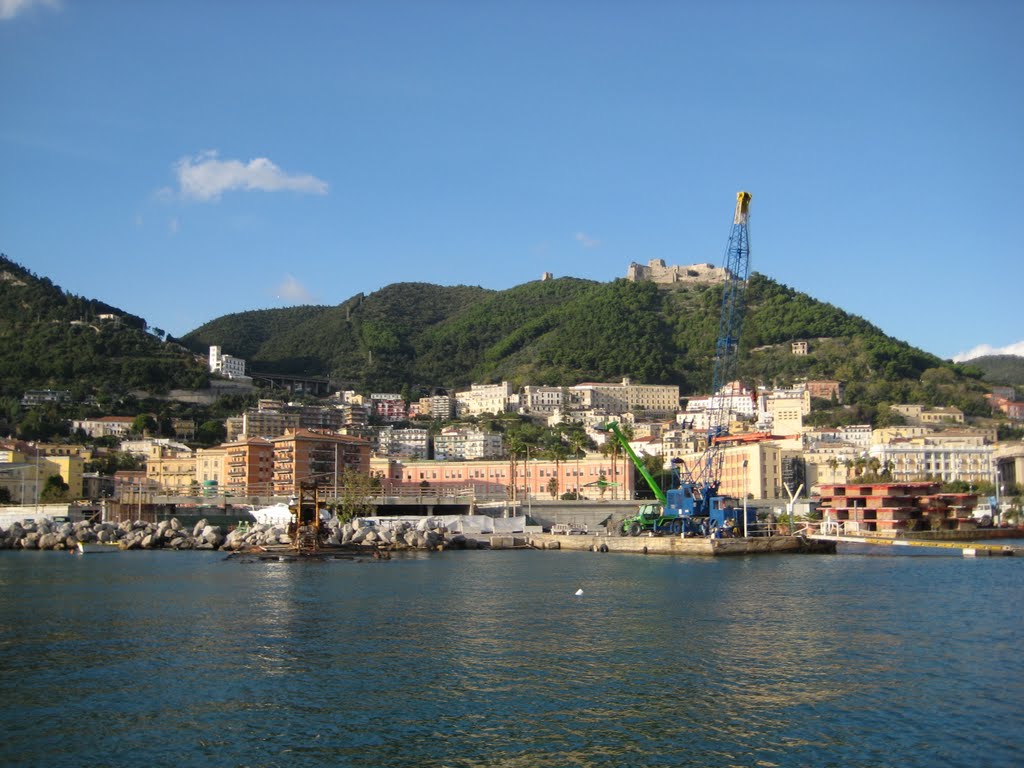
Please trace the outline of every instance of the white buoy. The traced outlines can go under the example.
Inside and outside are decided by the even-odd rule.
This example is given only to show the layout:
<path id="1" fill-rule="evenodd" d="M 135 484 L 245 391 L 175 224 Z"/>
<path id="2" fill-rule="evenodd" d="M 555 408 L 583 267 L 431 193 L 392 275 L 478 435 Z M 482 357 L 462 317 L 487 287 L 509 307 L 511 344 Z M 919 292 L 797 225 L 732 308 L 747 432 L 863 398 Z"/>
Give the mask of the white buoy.
<path id="1" fill-rule="evenodd" d="M 577 596 L 581 596 L 583 595 L 583 591 L 582 588 L 579 588 L 574 594 Z"/>

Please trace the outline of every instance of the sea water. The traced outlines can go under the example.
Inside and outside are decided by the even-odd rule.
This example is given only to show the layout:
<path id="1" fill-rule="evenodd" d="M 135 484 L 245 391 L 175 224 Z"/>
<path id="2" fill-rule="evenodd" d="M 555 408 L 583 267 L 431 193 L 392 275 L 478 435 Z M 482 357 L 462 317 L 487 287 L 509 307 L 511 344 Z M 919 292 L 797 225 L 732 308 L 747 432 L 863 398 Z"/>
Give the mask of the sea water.
<path id="1" fill-rule="evenodd" d="M 132 552 L 79 556 L 56 552 L 0 552 L 0 766 L 346 766 L 1011 766 L 1024 765 L 1024 559 L 848 555 L 697 558 L 540 551 L 476 551 L 399 555 L 388 561 L 252 562 L 212 552 Z"/>

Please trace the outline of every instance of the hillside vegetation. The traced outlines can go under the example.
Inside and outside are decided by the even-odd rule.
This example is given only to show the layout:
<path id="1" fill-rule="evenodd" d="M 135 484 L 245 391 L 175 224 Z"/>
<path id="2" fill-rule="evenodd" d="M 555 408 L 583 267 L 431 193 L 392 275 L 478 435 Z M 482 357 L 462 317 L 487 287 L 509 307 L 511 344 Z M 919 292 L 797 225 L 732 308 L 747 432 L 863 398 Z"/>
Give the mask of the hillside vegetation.
<path id="1" fill-rule="evenodd" d="M 627 376 L 638 382 L 678 384 L 685 395 L 706 392 L 710 385 L 721 298 L 719 286 L 688 286 L 670 290 L 624 280 L 602 283 L 572 278 L 527 283 L 505 291 L 415 283 L 394 284 L 372 294 L 355 296 L 337 307 L 310 307 L 242 313 L 217 319 L 188 334 L 183 341 L 199 354 L 213 343 L 249 361 L 250 370 L 327 376 L 346 386 L 418 396 L 437 388 L 454 389 L 476 383 L 506 380 L 516 384 L 572 385 L 584 381 L 615 381 Z M 807 378 L 841 379 L 846 384 L 847 408 L 833 410 L 832 420 L 873 418 L 885 410 L 885 403 L 916 402 L 931 405 L 957 405 L 969 413 L 986 413 L 979 371 L 954 365 L 892 338 L 864 320 L 756 274 L 750 280 L 741 346 L 741 374 L 745 380 L 785 385 Z M 789 343 L 798 339 L 810 341 L 810 355 L 792 356 Z"/>
<path id="2" fill-rule="evenodd" d="M 1020 387 L 1024 385 L 1024 357 L 1013 355 L 991 355 L 972 359 L 963 364 L 967 367 L 976 369 L 981 372 L 984 380 L 991 384 L 996 385 Z"/>
<path id="3" fill-rule="evenodd" d="M 20 398 L 26 389 L 38 388 L 69 389 L 78 398 L 103 392 L 123 392 L 135 388 L 163 392 L 173 387 L 201 387 L 209 380 L 205 368 L 181 345 L 167 342 L 147 331 L 145 320 L 97 300 L 84 298 L 66 292 L 46 278 L 37 276 L 0 254 L 0 372 L 0 396 Z M 101 319 L 101 315 L 117 315 L 117 320 Z"/>
<path id="4" fill-rule="evenodd" d="M 0 256 L 0 395 L 14 400 L 31 388 L 70 389 L 77 400 L 96 395 L 104 403 L 134 389 L 159 394 L 174 388 L 199 388 L 209 381 L 204 362 L 210 344 L 247 360 L 249 371 L 330 377 L 338 385 L 363 391 L 395 391 L 410 397 L 495 381 L 567 386 L 585 381 L 616 381 L 626 377 L 638 382 L 679 385 L 684 396 L 708 392 L 722 297 L 720 286 L 692 285 L 666 291 L 652 283 L 621 280 L 605 283 L 573 278 L 531 282 L 506 290 L 400 282 L 368 295 L 358 294 L 336 306 L 307 306 L 230 314 L 203 325 L 178 342 L 148 329 L 145 320 L 103 303 L 71 294 Z M 825 423 L 886 420 L 888 403 L 917 402 L 927 405 L 956 405 L 972 416 L 987 414 L 980 366 L 957 366 L 892 338 L 864 320 L 756 274 L 749 281 L 739 372 L 745 381 L 784 386 L 805 379 L 841 379 L 846 385 L 845 403 L 818 403 L 815 417 Z M 790 342 L 808 340 L 810 355 L 791 355 Z M 119 322 L 100 319 L 105 314 L 119 315 Z"/>

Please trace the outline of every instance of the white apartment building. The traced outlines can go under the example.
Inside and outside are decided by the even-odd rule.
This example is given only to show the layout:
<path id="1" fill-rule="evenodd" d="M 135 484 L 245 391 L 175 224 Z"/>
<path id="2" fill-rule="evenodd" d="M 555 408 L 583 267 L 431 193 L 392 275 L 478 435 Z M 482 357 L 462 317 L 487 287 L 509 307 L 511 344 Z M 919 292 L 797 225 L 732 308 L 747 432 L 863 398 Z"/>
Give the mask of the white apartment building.
<path id="1" fill-rule="evenodd" d="M 486 433 L 480 430 L 464 429 L 446 429 L 434 438 L 434 459 L 439 460 L 444 460 L 497 458 L 503 455 L 503 441 L 500 433 Z"/>
<path id="2" fill-rule="evenodd" d="M 288 429 L 294 430 L 301 428 L 301 418 L 298 412 L 281 412 L 273 410 L 267 410 L 247 409 L 241 416 L 230 417 L 226 420 L 227 442 L 235 442 L 243 438 L 256 437 L 272 438 L 284 435 Z"/>
<path id="3" fill-rule="evenodd" d="M 870 424 L 863 424 L 859 425 L 850 425 L 839 427 L 840 440 L 847 442 L 863 450 L 867 450 L 871 444 L 873 432 Z"/>
<path id="4" fill-rule="evenodd" d="M 90 419 L 72 420 L 72 428 L 76 430 L 80 429 L 91 437 L 96 438 L 112 436 L 117 437 L 127 436 L 130 432 L 134 421 L 134 417 L 110 416 L 103 416 Z"/>
<path id="5" fill-rule="evenodd" d="M 511 403 L 517 399 L 511 385 L 506 381 L 499 384 L 472 384 L 470 390 L 455 393 L 457 416 L 480 415 L 485 413 L 500 414 L 507 412 Z"/>
<path id="6" fill-rule="evenodd" d="M 231 356 L 232 355 L 222 354 L 220 346 L 211 346 L 209 349 L 209 368 L 211 373 L 216 373 L 231 379 L 247 378 L 245 373 L 246 363 L 244 359 Z"/>
<path id="7" fill-rule="evenodd" d="M 893 482 L 922 481 L 930 478 L 942 482 L 960 481 L 967 482 L 997 482 L 994 446 L 979 444 L 969 441 L 960 442 L 934 441 L 927 436 L 872 445 L 868 455 L 879 460 L 881 467 L 891 467 Z"/>
<path id="8" fill-rule="evenodd" d="M 731 414 L 741 418 L 750 419 L 754 418 L 758 413 L 757 403 L 750 393 L 743 393 L 739 394 L 726 394 L 711 396 L 690 398 L 687 403 L 686 410 L 687 417 L 693 417 L 697 414 L 715 411 L 721 408 Z"/>
<path id="9" fill-rule="evenodd" d="M 527 385 L 523 387 L 520 397 L 520 411 L 525 414 L 537 414 L 550 415 L 565 408 L 568 401 L 567 391 L 561 387 Z"/>
<path id="10" fill-rule="evenodd" d="M 640 411 L 658 414 L 673 414 L 679 410 L 680 400 L 679 388 L 675 385 L 657 385 L 633 384 L 629 378 L 624 378 L 621 383 L 582 383 L 569 388 L 568 393 L 573 407 L 584 410 L 600 410 L 610 414 Z"/>
<path id="11" fill-rule="evenodd" d="M 395 429 L 391 427 L 384 427 L 379 432 L 379 451 L 381 455 L 406 458 L 423 459 L 429 458 L 430 437 L 428 430 L 412 428 L 404 429 Z"/>

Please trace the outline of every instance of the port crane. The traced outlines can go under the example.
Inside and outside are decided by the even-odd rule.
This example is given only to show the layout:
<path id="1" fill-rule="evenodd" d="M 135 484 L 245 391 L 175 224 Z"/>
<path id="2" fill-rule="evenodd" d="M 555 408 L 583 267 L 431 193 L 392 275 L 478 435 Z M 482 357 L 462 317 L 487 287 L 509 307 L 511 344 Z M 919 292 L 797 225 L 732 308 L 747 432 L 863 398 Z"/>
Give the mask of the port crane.
<path id="1" fill-rule="evenodd" d="M 743 322 L 745 291 L 749 274 L 750 247 L 748 225 L 751 194 L 741 190 L 737 195 L 736 206 L 725 257 L 725 282 L 723 286 L 718 336 L 716 342 L 706 445 L 703 455 L 693 470 L 675 461 L 673 467 L 673 489 L 663 491 L 635 453 L 616 423 L 608 423 L 604 428 L 614 435 L 658 499 L 659 504 L 643 504 L 637 515 L 624 519 L 620 529 L 621 535 L 636 535 L 646 531 L 690 535 L 721 535 L 724 531 L 752 534 L 760 532 L 754 509 L 732 507 L 731 501 L 718 493 L 724 456 L 721 441 L 727 433 L 732 397 L 726 390 L 736 377 L 738 344 Z"/>
<path id="2" fill-rule="evenodd" d="M 745 312 L 745 294 L 749 273 L 750 250 L 748 224 L 751 195 L 741 190 L 737 195 L 736 207 L 725 258 L 725 282 L 723 289 L 719 327 L 715 353 L 706 447 L 695 478 L 690 474 L 689 481 L 695 483 L 703 495 L 715 496 L 718 492 L 724 455 L 720 440 L 727 434 L 732 402 L 732 385 L 736 381 L 739 339 Z"/>

